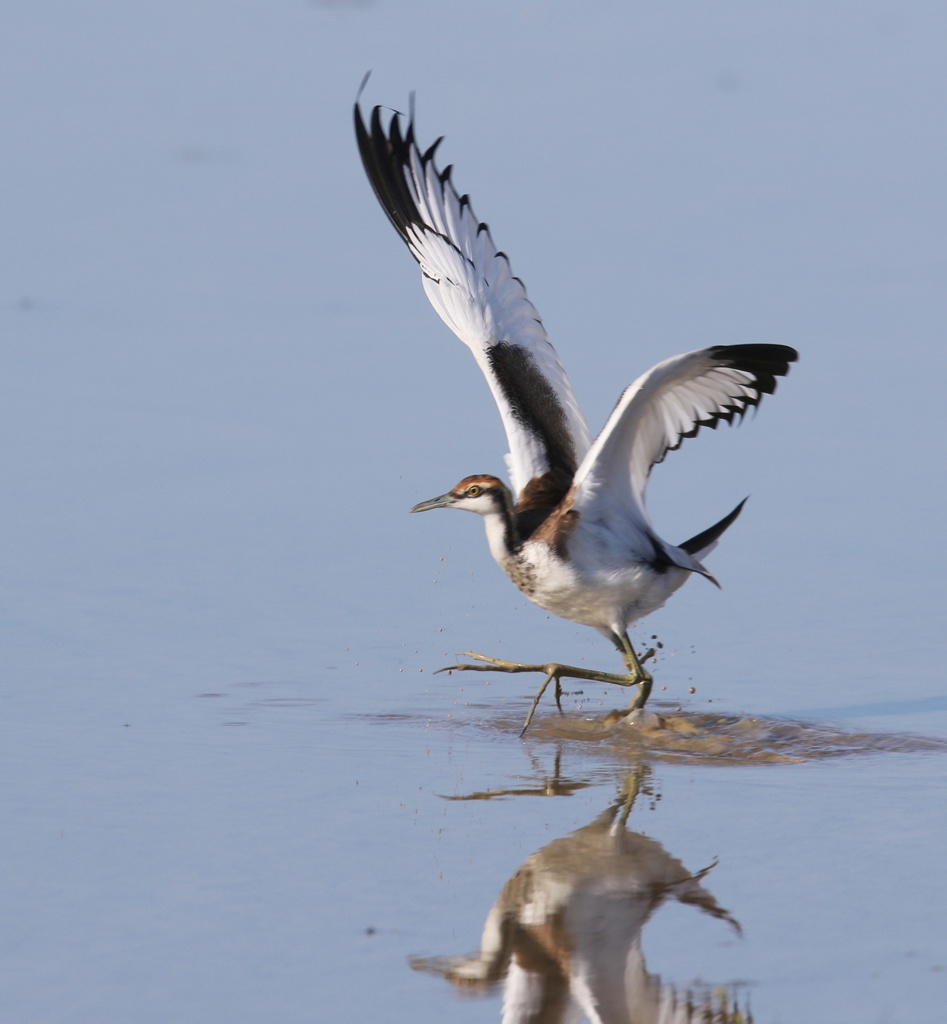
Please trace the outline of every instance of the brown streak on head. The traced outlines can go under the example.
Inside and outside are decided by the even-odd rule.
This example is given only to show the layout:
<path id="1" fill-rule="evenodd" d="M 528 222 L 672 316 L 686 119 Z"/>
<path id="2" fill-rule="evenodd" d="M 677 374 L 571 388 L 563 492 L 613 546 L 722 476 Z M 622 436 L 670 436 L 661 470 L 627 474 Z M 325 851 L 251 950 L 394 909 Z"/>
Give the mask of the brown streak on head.
<path id="1" fill-rule="evenodd" d="M 498 488 L 502 489 L 506 486 L 496 477 L 489 474 L 474 474 L 464 478 L 452 489 L 451 493 L 460 494 L 467 490 L 466 489 L 475 484 L 485 489 L 494 489 Z"/>

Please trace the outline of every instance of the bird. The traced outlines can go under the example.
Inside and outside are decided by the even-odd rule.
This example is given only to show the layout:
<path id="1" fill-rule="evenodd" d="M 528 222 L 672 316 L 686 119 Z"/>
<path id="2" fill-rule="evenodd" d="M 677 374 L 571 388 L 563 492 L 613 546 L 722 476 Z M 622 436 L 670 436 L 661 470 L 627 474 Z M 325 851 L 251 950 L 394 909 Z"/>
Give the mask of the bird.
<path id="1" fill-rule="evenodd" d="M 799 353 L 787 345 L 760 343 L 716 345 L 665 358 L 626 387 L 598 435 L 593 439 L 565 371 L 521 280 L 513 274 L 508 256 L 494 244 L 489 227 L 475 216 L 469 196 L 454 188 L 452 165 L 439 170 L 435 157 L 444 136 L 425 149 L 416 141 L 413 93 L 408 116 L 376 105 L 366 123 L 361 110 L 362 83 L 354 108 L 355 133 L 362 164 L 381 207 L 419 265 L 425 294 L 443 321 L 471 351 L 497 403 L 509 449 L 506 460 L 510 486 L 494 474 L 469 474 L 442 495 L 417 503 L 410 512 L 459 508 L 482 516 L 491 555 L 519 590 L 540 608 L 572 622 L 594 628 L 614 645 L 624 662 L 625 673 L 603 672 L 558 663 L 526 664 L 463 651 L 473 661 L 445 667 L 439 671 L 541 672 L 545 675 L 523 727 L 524 734 L 550 681 L 561 712 L 562 678 L 598 681 L 637 689 L 625 715 L 645 707 L 654 681 L 644 664 L 655 652 L 636 653 L 627 628 L 661 607 L 694 574 L 720 585 L 702 562 L 743 509 L 746 498 L 718 522 L 678 545 L 659 536 L 646 509 L 645 494 L 651 468 L 702 428 L 740 421 L 788 372 Z"/>

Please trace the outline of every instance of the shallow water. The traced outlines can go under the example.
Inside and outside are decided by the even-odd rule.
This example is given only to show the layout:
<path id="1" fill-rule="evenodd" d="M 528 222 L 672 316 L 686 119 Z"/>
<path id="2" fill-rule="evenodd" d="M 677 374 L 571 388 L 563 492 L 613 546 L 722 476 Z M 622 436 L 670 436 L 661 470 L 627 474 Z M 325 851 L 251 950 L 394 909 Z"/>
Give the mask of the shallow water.
<path id="1" fill-rule="evenodd" d="M 743 4 L 661 5 L 296 3 L 27 4 L 9 3 L 0 64 L 8 158 L 0 393 L 0 644 L 0 821 L 0 1020 L 35 1024 L 495 1020 L 529 988 L 551 998 L 546 1017 L 608 998 L 610 1021 L 708 1005 L 720 1020 L 941 1023 L 947 1003 L 945 772 L 943 469 L 944 178 L 945 14 L 919 3 L 810 5 L 779 12 Z M 568 685 L 561 716 L 547 694 L 524 738 L 519 734 L 539 678 L 433 673 L 465 651 L 618 670 L 600 638 L 530 607 L 493 566 L 474 517 L 406 512 L 469 472 L 502 471 L 497 413 L 469 358 L 426 307 L 416 272 L 361 179 L 349 114 L 364 69 L 375 68 L 365 101 L 403 104 L 414 87 L 424 137 L 448 133 L 442 153 L 531 290 L 593 425 L 603 421 L 622 387 L 658 359 L 704 344 L 766 341 L 799 347 L 802 361 L 747 424 L 690 441 L 654 471 L 650 510 L 668 538 L 688 537 L 753 495 L 711 561 L 723 591 L 695 580 L 632 634 L 636 645 L 657 648 L 652 717 L 634 726 L 616 716 L 629 695 L 599 684 Z M 505 941 L 484 946 L 483 927 L 494 907 Z"/>
<path id="2" fill-rule="evenodd" d="M 706 764 L 715 761 L 725 764 L 800 763 L 811 760 L 886 752 L 947 752 L 947 741 L 929 737 L 892 733 L 863 733 L 843 731 L 821 723 L 686 711 L 680 705 L 663 707 L 661 702 L 653 699 L 644 710 L 626 718 L 627 712 L 612 712 L 598 716 L 565 715 L 548 717 L 530 733 L 531 738 L 553 743 L 565 740 L 576 746 L 584 741 L 597 752 L 605 751 L 618 764 L 622 759 Z M 478 725 L 512 733 L 518 724 L 504 715 L 489 724 L 485 720 Z M 491 709 L 483 706 L 480 712 L 491 715 Z"/>

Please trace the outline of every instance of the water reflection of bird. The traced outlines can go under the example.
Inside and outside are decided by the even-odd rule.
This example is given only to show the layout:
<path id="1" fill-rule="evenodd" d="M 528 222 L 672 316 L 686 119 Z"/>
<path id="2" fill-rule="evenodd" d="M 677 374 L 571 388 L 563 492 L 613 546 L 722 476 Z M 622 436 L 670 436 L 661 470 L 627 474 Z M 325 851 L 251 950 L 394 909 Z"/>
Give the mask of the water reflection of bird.
<path id="1" fill-rule="evenodd" d="M 653 682 L 629 640 L 627 626 L 662 606 L 693 572 L 715 580 L 701 562 L 742 510 L 743 502 L 718 522 L 677 546 L 656 533 L 645 509 L 645 490 L 651 467 L 703 427 L 737 419 L 775 388 L 777 376 L 785 375 L 798 354 L 789 347 L 768 344 L 718 345 L 668 358 L 637 379 L 623 394 L 594 442 L 562 366 L 521 281 L 512 275 L 508 259 L 494 244 L 487 226 L 476 219 L 467 196 L 459 196 L 451 181 L 451 167 L 439 171 L 433 159 L 438 143 L 422 151 L 415 140 L 413 115 L 403 132 L 397 112 L 386 127 L 376 106 L 367 127 L 356 102 L 355 127 L 363 165 L 383 209 L 421 267 L 423 288 L 438 314 L 472 352 L 497 402 L 510 449 L 506 459 L 513 490 L 491 474 L 468 475 L 447 493 L 414 506 L 414 513 L 436 508 L 466 509 L 483 516 L 491 554 L 521 591 L 544 610 L 599 630 L 621 652 L 628 674 L 597 672 L 560 664 L 526 665 L 466 652 L 480 663 L 451 666 L 463 670 L 543 671 L 547 677 L 536 696 L 529 718 L 548 683 L 568 677 L 639 687 L 632 708 L 644 706 Z"/>
<path id="2" fill-rule="evenodd" d="M 693 874 L 652 839 L 624 828 L 634 791 L 588 825 L 532 854 L 504 887 L 485 922 L 479 953 L 464 957 L 414 958 L 414 968 L 440 974 L 456 985 L 485 993 L 502 980 L 504 984 L 503 1024 L 553 1024 L 586 1020 L 613 1024 L 725 1024 L 746 1019 L 726 996 L 695 998 L 693 993 L 680 992 L 647 971 L 641 945 L 642 927 L 664 901 L 675 898 L 731 925 L 738 934 L 739 926 L 700 882 L 709 869 Z"/>

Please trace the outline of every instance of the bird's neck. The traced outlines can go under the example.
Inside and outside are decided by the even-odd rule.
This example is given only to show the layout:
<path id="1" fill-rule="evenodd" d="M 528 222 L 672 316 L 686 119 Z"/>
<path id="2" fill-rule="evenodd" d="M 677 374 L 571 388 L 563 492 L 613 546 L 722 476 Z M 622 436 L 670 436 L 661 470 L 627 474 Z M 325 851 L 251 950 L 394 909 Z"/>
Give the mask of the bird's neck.
<path id="1" fill-rule="evenodd" d="M 488 543 L 492 556 L 502 566 L 511 558 L 515 556 L 520 546 L 520 539 L 513 510 L 511 495 L 505 494 L 503 506 L 500 510 L 488 513 L 483 516 Z"/>

